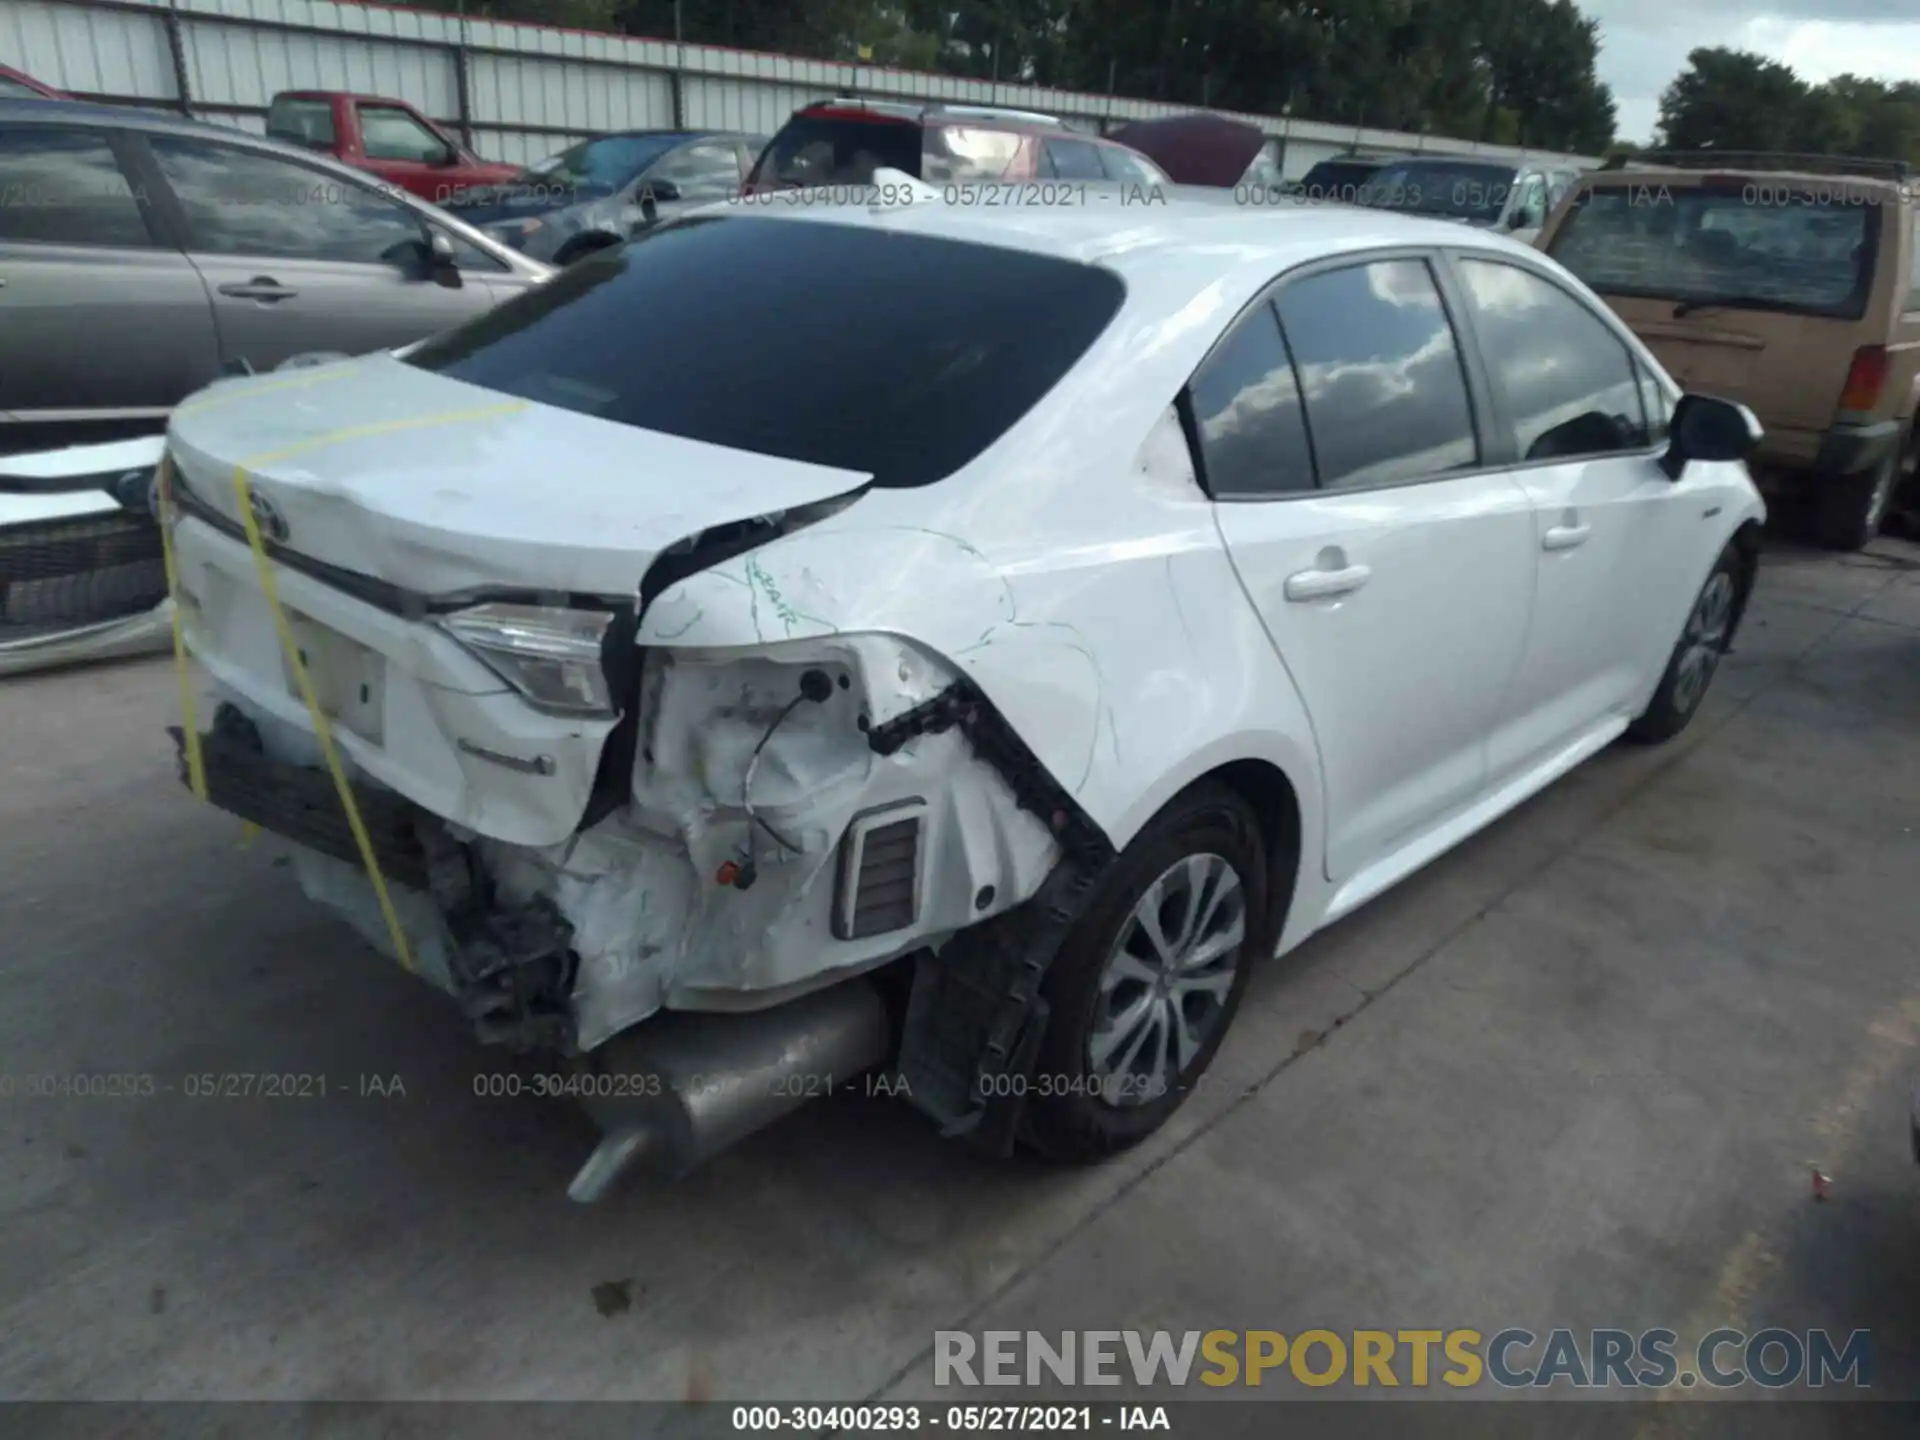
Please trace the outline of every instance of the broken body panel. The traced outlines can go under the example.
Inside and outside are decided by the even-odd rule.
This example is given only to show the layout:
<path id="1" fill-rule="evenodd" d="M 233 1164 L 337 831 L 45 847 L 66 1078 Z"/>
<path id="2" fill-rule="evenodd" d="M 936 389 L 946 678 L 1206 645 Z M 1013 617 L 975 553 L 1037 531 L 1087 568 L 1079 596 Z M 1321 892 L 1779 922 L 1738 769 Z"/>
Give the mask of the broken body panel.
<path id="1" fill-rule="evenodd" d="M 1314 760 L 1283 737 L 1308 733 L 1297 696 L 1233 573 L 1171 409 L 1103 429 L 1091 447 L 1070 397 L 1056 393 L 963 470 L 934 488 L 866 489 L 867 476 L 722 448 L 519 401 L 378 356 L 288 376 L 229 382 L 180 408 L 170 431 L 182 515 L 175 529 L 186 640 L 224 702 L 253 723 L 266 756 L 311 768 L 316 746 L 241 530 L 234 466 L 278 525 L 277 584 L 344 760 L 360 782 L 406 797 L 463 850 L 473 877 L 434 897 L 404 888 L 397 905 L 422 971 L 456 993 L 500 976 L 498 933 L 477 965 L 457 912 L 477 894 L 496 910 L 546 915 L 541 1010 L 563 999 L 568 1023 L 510 1026 L 508 1035 L 588 1049 L 660 1009 L 737 1009 L 772 1004 L 947 939 L 1034 896 L 1076 829 L 1110 854 L 1185 784 L 1226 761 L 1261 757 L 1293 778 L 1307 826 L 1317 826 Z M 625 640 L 638 665 L 620 720 L 535 710 L 439 621 L 486 598 L 629 606 L 645 597 Z M 912 920 L 899 928 L 851 937 L 835 933 L 850 823 L 893 806 L 917 808 Z M 1216 286 L 1151 335 L 1121 316 L 1059 390 L 1141 383 L 1165 403 L 1203 352 L 1212 310 L 1241 302 Z M 301 856 L 302 884 L 390 952 L 381 914 L 349 851 Z M 804 517 L 747 552 L 702 565 L 701 536 L 783 512 Z M 961 692 L 976 697 L 1011 761 L 987 763 L 978 733 L 948 713 L 919 733 L 915 713 Z M 1086 511 L 1079 476 L 1097 469 L 1117 478 L 1098 513 Z M 831 682 L 826 701 L 793 705 L 809 670 Z"/>

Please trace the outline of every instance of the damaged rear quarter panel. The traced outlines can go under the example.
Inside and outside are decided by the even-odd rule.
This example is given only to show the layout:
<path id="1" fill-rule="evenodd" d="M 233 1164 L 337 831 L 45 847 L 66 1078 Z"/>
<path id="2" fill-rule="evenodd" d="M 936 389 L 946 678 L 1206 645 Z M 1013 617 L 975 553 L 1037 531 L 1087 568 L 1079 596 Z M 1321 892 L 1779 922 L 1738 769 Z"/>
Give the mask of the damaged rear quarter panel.
<path id="1" fill-rule="evenodd" d="M 1186 784 L 1229 761 L 1260 758 L 1282 769 L 1299 793 L 1304 843 L 1318 834 L 1318 773 L 1303 709 L 1226 557 L 1208 501 L 1194 482 L 1184 448 L 1170 449 L 1164 424 L 1107 456 L 1108 476 L 1086 475 L 1092 456 L 1060 456 L 1028 435 L 1030 461 L 971 481 L 967 473 L 923 490 L 873 490 L 841 515 L 678 583 L 648 607 L 638 640 L 643 646 L 741 650 L 845 633 L 892 633 L 972 679 L 1055 779 L 1119 848 Z M 908 684 L 898 708 L 909 709 L 917 690 Z"/>
<path id="2" fill-rule="evenodd" d="M 923 734 L 883 755 L 870 744 L 860 718 L 908 709 L 953 684 L 955 672 L 908 644 L 884 635 L 830 635 L 752 649 L 649 649 L 641 683 L 631 804 L 567 844 L 542 853 L 483 843 L 487 866 L 509 903 L 549 896 L 569 923 L 579 968 L 573 991 L 580 1047 L 589 1048 L 658 1009 L 758 1009 L 919 948 L 938 945 L 958 930 L 1010 907 L 1038 887 L 1053 866 L 1057 844 L 1040 820 L 1020 807 L 1006 781 L 977 757 L 958 730 Z M 918 815 L 911 921 L 870 934 L 835 926 L 847 827 L 863 815 Z M 802 701 L 802 677 L 814 670 L 827 680 Z M 734 884 L 722 877 L 751 867 L 752 883 Z"/>

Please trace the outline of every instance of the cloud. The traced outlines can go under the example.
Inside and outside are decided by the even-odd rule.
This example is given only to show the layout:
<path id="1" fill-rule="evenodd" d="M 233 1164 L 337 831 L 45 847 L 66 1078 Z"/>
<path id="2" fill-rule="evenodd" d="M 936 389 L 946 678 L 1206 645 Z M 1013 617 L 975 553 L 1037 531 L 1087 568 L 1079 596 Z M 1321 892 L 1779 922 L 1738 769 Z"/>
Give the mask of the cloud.
<path id="1" fill-rule="evenodd" d="M 1750 50 L 1791 65 L 1808 81 L 1816 83 L 1847 72 L 1891 80 L 1920 79 L 1920 23 L 1913 0 L 1764 0 L 1759 9 L 1744 0 L 1583 0 L 1582 10 L 1600 24 L 1599 76 L 1611 86 L 1619 106 L 1619 131 L 1624 138 L 1643 142 L 1656 128 L 1659 94 L 1685 66 L 1689 50 L 1716 45 Z"/>

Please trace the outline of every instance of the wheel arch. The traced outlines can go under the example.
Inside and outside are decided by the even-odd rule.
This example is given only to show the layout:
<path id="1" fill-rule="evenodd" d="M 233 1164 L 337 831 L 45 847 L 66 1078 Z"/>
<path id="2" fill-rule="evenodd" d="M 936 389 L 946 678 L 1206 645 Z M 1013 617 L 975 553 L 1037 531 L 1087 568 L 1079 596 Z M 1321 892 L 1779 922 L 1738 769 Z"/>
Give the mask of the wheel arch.
<path id="1" fill-rule="evenodd" d="M 1727 638 L 1729 646 L 1737 636 L 1756 583 L 1764 537 L 1764 521 L 1758 517 L 1749 517 L 1740 524 L 1728 542 L 1738 558 L 1737 592 Z"/>
<path id="2" fill-rule="evenodd" d="M 1304 853 L 1300 797 L 1285 771 L 1268 759 L 1248 758 L 1227 762 L 1200 778 L 1225 784 L 1248 803 L 1260 828 L 1267 859 L 1267 903 L 1266 928 L 1260 940 L 1261 951 L 1271 952 L 1287 927 L 1301 876 L 1301 864 Z"/>
<path id="3" fill-rule="evenodd" d="M 1112 838 L 1118 851 L 1125 848 L 1154 818 L 1194 788 L 1207 783 L 1223 784 L 1246 802 L 1256 818 L 1267 853 L 1267 932 L 1260 938 L 1265 953 L 1273 953 L 1300 917 L 1300 905 L 1319 873 L 1307 861 L 1318 853 L 1319 793 L 1307 777 L 1317 774 L 1317 760 L 1313 755 L 1277 756 L 1269 746 L 1243 742 L 1216 745 L 1152 789 L 1153 799 L 1135 807 L 1136 820 Z"/>

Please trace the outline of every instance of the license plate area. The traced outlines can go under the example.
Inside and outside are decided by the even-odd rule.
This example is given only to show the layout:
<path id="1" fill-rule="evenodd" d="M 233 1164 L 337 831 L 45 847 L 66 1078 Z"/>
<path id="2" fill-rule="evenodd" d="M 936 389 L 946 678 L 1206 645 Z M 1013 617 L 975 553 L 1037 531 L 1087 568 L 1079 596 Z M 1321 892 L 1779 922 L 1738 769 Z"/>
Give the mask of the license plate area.
<path id="1" fill-rule="evenodd" d="M 376 745 L 383 744 L 385 657 L 311 618 L 289 609 L 286 613 L 295 643 L 323 714 L 358 737 Z M 282 654 L 283 677 L 290 696 L 304 701 L 291 659 Z"/>

